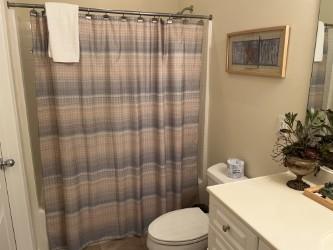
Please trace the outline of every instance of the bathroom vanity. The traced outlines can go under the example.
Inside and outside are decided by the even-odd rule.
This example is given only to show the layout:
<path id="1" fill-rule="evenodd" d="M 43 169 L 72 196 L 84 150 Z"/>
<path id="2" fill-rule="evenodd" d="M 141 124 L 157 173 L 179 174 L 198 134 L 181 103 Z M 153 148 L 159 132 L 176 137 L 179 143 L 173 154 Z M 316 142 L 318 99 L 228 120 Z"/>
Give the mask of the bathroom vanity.
<path id="1" fill-rule="evenodd" d="M 287 187 L 285 183 L 289 180 L 295 178 L 290 172 L 280 174 L 256 178 L 234 183 L 212 186 L 207 188 L 209 192 L 210 196 L 209 233 L 208 239 L 209 243 L 209 250 L 270 250 L 274 249 L 289 250 L 333 250 L 333 211 L 332 211 L 308 198 L 298 191 L 293 190 Z"/>

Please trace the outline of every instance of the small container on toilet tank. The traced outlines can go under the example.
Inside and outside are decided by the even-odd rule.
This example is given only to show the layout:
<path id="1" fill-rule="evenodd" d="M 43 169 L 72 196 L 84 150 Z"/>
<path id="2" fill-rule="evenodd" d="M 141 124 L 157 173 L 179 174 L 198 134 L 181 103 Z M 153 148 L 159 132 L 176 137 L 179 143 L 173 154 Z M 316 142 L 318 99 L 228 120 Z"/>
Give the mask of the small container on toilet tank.
<path id="1" fill-rule="evenodd" d="M 233 178 L 236 179 L 244 177 L 244 165 L 245 165 L 244 161 L 234 158 L 232 158 L 227 160 L 227 174 L 229 178 Z"/>

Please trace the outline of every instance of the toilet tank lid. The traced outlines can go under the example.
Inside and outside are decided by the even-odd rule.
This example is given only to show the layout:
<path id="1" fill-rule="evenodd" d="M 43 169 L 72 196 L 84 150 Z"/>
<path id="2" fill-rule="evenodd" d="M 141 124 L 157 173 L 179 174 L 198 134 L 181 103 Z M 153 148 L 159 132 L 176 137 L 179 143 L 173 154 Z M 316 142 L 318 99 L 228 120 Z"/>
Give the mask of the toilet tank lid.
<path id="1" fill-rule="evenodd" d="M 163 215 L 154 220 L 149 226 L 148 231 L 149 235 L 159 241 L 170 242 L 185 242 L 190 241 L 204 237 L 207 237 L 209 220 L 207 215 L 198 208 L 187 208 L 170 212 Z"/>
<path id="2" fill-rule="evenodd" d="M 236 179 L 228 177 L 227 174 L 227 165 L 224 163 L 218 163 L 208 168 L 207 173 L 208 178 L 212 179 L 216 184 L 221 184 L 239 181 L 242 180 L 248 179 L 246 176 L 239 178 Z"/>

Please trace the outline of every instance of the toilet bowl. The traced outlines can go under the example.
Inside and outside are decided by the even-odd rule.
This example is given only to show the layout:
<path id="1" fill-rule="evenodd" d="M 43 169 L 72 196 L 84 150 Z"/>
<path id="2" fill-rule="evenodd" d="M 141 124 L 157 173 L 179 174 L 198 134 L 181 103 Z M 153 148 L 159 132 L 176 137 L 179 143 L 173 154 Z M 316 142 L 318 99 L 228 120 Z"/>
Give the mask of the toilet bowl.
<path id="1" fill-rule="evenodd" d="M 148 250 L 206 250 L 208 246 L 208 230 L 209 224 L 208 215 L 203 212 L 198 208 L 187 208 L 170 212 L 163 215 L 154 220 L 149 226 L 148 231 L 147 244 Z M 223 162 L 210 167 L 207 171 L 208 185 L 214 185 L 232 182 L 247 179 L 245 176 L 239 179 L 234 179 L 227 177 L 227 166 Z"/>
<path id="2" fill-rule="evenodd" d="M 208 236 L 208 216 L 198 208 L 187 208 L 170 212 L 163 215 L 154 220 L 149 226 L 148 231 L 147 246 L 149 250 L 202 250 L 207 248 Z"/>

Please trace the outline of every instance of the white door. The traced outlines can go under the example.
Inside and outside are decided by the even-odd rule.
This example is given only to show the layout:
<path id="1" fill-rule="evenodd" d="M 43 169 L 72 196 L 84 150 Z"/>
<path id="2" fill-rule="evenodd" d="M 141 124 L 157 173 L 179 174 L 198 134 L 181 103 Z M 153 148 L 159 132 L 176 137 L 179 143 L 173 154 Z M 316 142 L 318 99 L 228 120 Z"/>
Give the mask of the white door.
<path id="1" fill-rule="evenodd" d="M 0 169 L 0 241 L 1 249 L 6 250 L 15 250 L 16 246 L 14 236 L 13 227 L 11 217 L 9 202 L 7 193 L 7 189 L 4 171 Z M 1 148 L 1 143 L 0 146 Z M 0 157 L 1 159 L 1 154 Z"/>
<path id="2" fill-rule="evenodd" d="M 12 218 L 10 209 L 6 179 L 5 175 L 4 168 L 0 165 L 0 245 L 1 250 L 15 250 L 16 248 L 14 233 L 13 229 Z M 0 20 L 0 46 L 1 44 L 0 50 L 2 53 L 5 48 L 4 40 L 5 42 L 4 35 L 4 24 L 2 20 Z M 0 67 L 5 68 L 7 67 L 5 58 L 2 56 L 0 59 Z M 5 78 L 4 80 L 2 75 L 0 82 L 0 92 L 4 91 L 3 87 L 5 83 Z M 1 138 L 0 141 L 0 164 L 3 161 L 1 143 Z M 4 103 L 0 100 L 0 104 L 2 107 Z M 2 73 L 3 73 L 1 69 L 0 71 Z M 0 131 L 2 133 L 4 131 Z M 2 5 L 0 9 L 1 10 Z"/>
<path id="3" fill-rule="evenodd" d="M 10 159 L 14 159 L 17 163 L 12 167 L 6 167 L 0 170 L 0 250 L 36 250 L 32 224 L 29 197 L 27 187 L 21 143 L 21 138 L 16 105 L 15 92 L 13 77 L 13 71 L 12 58 L 10 54 L 8 34 L 10 32 L 7 27 L 7 19 L 8 11 L 5 0 L 0 0 L 0 139 L 4 161 Z"/>

